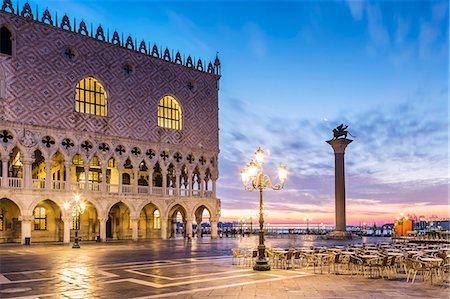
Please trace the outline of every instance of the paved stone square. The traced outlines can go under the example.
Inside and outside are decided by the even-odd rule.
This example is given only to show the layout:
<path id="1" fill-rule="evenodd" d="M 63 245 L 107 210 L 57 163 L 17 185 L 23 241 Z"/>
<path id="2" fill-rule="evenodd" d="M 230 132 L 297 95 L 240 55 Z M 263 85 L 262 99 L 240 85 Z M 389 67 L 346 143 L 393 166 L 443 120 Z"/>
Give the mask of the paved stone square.
<path id="1" fill-rule="evenodd" d="M 7 298 L 247 298 L 262 297 L 271 298 L 449 298 L 449 285 L 443 284 L 430 286 L 419 280 L 415 284 L 407 283 L 403 276 L 393 280 L 379 279 L 371 279 L 348 275 L 316 274 L 305 269 L 289 270 L 274 270 L 266 272 L 256 272 L 251 269 L 231 265 L 231 248 L 236 246 L 248 243 L 250 239 L 232 238 L 215 240 L 206 239 L 187 241 L 179 239 L 167 241 L 155 240 L 144 242 L 121 242 L 104 244 L 92 243 L 82 243 L 81 249 L 73 249 L 68 245 L 45 244 L 27 246 L 15 245 L 0 245 L 1 262 L 0 267 L 0 298 Z"/>

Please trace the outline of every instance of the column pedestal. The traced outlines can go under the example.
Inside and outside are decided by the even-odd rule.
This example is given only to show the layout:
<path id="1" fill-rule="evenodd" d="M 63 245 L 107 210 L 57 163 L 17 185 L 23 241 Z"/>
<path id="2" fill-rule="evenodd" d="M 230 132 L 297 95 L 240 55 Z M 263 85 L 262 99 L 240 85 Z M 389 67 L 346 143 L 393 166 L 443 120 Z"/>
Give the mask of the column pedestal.
<path id="1" fill-rule="evenodd" d="M 30 238 L 31 240 L 31 225 L 34 219 L 34 217 L 30 215 L 25 215 L 27 216 L 19 216 L 19 220 L 21 221 L 21 242 L 22 244 L 26 244 L 25 240 L 26 238 Z"/>
<path id="2" fill-rule="evenodd" d="M 134 241 L 138 241 L 138 236 L 139 222 L 139 218 L 133 218 L 131 219 L 132 225 L 132 240 Z"/>

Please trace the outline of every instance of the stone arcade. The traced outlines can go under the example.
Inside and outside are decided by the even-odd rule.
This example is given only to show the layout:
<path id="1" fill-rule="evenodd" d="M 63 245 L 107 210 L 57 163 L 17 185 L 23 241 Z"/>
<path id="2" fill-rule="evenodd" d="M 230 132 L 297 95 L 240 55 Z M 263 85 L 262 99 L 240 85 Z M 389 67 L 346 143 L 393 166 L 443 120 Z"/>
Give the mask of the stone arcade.
<path id="1" fill-rule="evenodd" d="M 218 85 L 220 77 L 220 63 L 218 58 L 208 64 L 200 59 L 196 62 L 189 56 L 185 59 L 181 54 L 137 41 L 129 35 L 126 39 L 116 31 L 111 35 L 101 27 L 87 27 L 84 21 L 70 20 L 66 14 L 61 18 L 47 11 L 33 11 L 28 3 L 14 7 L 10 0 L 4 0 L 0 13 L 0 242 L 22 242 L 30 236 L 32 242 L 45 241 L 70 242 L 72 227 L 79 223 L 79 235 L 84 240 L 132 239 L 163 238 L 176 237 L 176 221 L 184 223 L 184 236 L 192 235 L 192 222 L 200 224 L 208 213 L 212 238 L 217 237 L 217 223 L 220 216 L 220 201 L 216 196 L 216 181 L 218 177 Z M 64 204 L 73 199 L 77 193 L 88 203 L 86 210 L 78 219 L 64 209 Z"/>

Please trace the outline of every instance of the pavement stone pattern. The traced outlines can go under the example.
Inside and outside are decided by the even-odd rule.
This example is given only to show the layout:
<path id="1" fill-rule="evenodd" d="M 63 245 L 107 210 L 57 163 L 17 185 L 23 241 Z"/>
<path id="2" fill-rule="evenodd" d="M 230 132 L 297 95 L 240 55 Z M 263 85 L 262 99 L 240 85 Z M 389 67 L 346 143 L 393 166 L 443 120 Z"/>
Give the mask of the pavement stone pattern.
<path id="1" fill-rule="evenodd" d="M 264 272 L 257 272 L 248 267 L 231 265 L 231 254 L 224 254 L 221 240 L 197 241 L 172 240 L 174 241 L 156 241 L 152 243 L 138 243 L 82 244 L 82 249 L 74 249 L 66 245 L 38 245 L 26 246 L 14 245 L 0 246 L 0 298 L 23 298 L 27 299 L 48 298 L 212 298 L 407 298 L 450 298 L 450 290 L 448 282 L 430 286 L 419 279 L 413 284 L 406 282 L 404 275 L 392 280 L 382 279 L 372 279 L 356 276 L 327 274 L 316 274 L 306 269 L 288 270 L 275 270 Z"/>

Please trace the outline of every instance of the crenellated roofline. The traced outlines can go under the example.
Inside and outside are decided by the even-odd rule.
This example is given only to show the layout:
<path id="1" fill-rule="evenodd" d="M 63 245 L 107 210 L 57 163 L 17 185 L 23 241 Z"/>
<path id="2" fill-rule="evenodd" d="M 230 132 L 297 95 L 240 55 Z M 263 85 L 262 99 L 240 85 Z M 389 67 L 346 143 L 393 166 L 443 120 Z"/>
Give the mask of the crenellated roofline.
<path id="1" fill-rule="evenodd" d="M 119 35 L 118 31 L 114 31 L 111 37 L 108 29 L 105 34 L 103 27 L 99 25 L 94 33 L 93 25 L 88 29 L 83 19 L 77 26 L 76 19 L 73 20 L 73 27 L 66 13 L 62 18 L 60 23 L 58 23 L 58 14 L 55 12 L 55 21 L 47 8 L 40 17 L 38 7 L 36 6 L 35 16 L 30 5 L 27 1 L 20 12 L 19 5 L 19 1 L 17 0 L 16 8 L 14 8 L 11 0 L 3 0 L 1 11 L 7 13 L 13 14 L 28 20 L 32 20 L 45 25 L 54 27 L 113 45 L 122 47 L 128 50 L 143 54 L 153 58 L 176 64 L 184 67 L 202 72 L 221 76 L 221 65 L 217 52 L 214 62 L 210 61 L 206 68 L 206 62 L 199 58 L 196 62 L 189 54 L 187 58 L 181 55 L 178 50 L 175 54 L 167 48 L 158 47 L 154 42 L 153 46 L 143 40 L 138 44 L 136 37 L 134 40 L 130 35 L 125 39 L 123 34 Z"/>

